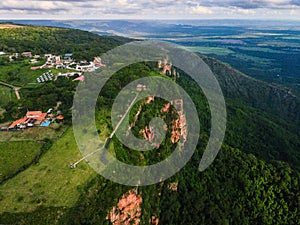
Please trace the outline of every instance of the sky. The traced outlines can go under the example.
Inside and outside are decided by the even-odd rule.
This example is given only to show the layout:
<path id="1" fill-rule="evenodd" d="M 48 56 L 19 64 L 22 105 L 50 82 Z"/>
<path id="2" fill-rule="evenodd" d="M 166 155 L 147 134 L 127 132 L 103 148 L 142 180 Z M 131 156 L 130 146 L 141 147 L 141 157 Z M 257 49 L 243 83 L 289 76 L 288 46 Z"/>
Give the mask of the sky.
<path id="1" fill-rule="evenodd" d="M 17 19 L 57 19 L 61 20 L 76 19 L 169 19 L 268 19 L 279 20 L 283 19 L 296 20 L 300 20 L 300 0 L 185 0 L 153 0 L 149 1 L 145 0 L 0 0 L 0 19 L 4 20 Z"/>

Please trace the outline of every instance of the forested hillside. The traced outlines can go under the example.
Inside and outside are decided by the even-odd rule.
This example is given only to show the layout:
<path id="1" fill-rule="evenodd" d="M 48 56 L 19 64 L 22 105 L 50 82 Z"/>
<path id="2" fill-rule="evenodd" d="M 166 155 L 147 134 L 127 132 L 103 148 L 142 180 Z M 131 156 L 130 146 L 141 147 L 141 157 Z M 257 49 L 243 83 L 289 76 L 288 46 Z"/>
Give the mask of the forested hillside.
<path id="1" fill-rule="evenodd" d="M 285 161 L 298 168 L 300 165 L 300 135 L 300 102 L 299 98 L 282 88 L 251 78 L 229 66 L 221 62 L 211 58 L 203 57 L 205 62 L 209 65 L 213 72 L 216 76 L 221 86 L 223 92 L 227 100 L 228 120 L 228 125 L 226 139 L 231 146 L 237 147 L 247 152 L 256 154 L 258 156 L 270 160 L 274 159 Z"/>
<path id="2" fill-rule="evenodd" d="M 209 65 L 219 81 L 225 96 L 228 115 L 228 120 L 225 141 L 214 163 L 204 173 L 198 170 L 199 163 L 209 138 L 211 116 L 207 100 L 195 82 L 183 73 L 176 81 L 190 96 L 195 103 L 201 125 L 197 148 L 190 162 L 179 172 L 169 179 L 158 184 L 145 187 L 132 187 L 120 185 L 107 180 L 97 174 L 84 162 L 72 171 L 69 167 L 70 163 L 81 158 L 70 126 L 63 135 L 53 139 L 53 145 L 48 147 L 39 160 L 28 168 L 22 170 L 0 185 L 0 224 L 39 224 L 113 224 L 109 219 L 109 213 L 127 191 L 134 189 L 142 199 L 141 207 L 140 224 L 150 224 L 157 219 L 162 225 L 191 224 L 252 224 L 300 224 L 300 173 L 299 100 L 285 91 L 250 78 L 216 60 L 204 57 L 205 62 Z M 102 52 L 122 43 L 113 39 L 75 30 L 34 27 L 25 27 L 3 32 L 1 44 L 8 50 L 29 51 L 59 53 L 71 51 L 81 57 L 82 50 L 87 58 L 95 55 L 93 47 L 102 46 L 96 52 Z M 142 77 L 153 76 L 161 76 L 156 68 L 157 62 L 131 65 L 119 71 L 108 81 L 100 94 L 96 108 L 96 117 L 97 131 L 92 134 L 103 139 L 112 131 L 110 111 L 114 100 L 122 88 L 132 81 Z M 58 100 L 65 102 L 63 110 L 67 114 L 76 84 L 69 81 L 59 81 L 36 88 L 27 90 L 24 94 L 25 99 L 18 103 L 27 106 L 40 104 L 44 110 L 49 106 L 43 100 L 48 99 L 51 104 Z M 168 156 L 175 146 L 168 142 L 164 142 L 159 150 L 140 152 L 128 149 L 115 137 L 112 144 L 112 149 L 119 160 L 132 165 L 139 165 L 162 160 Z M 152 117 L 161 115 L 161 108 L 166 102 L 158 99 L 151 103 L 142 106 L 141 120 L 136 121 L 133 130 L 142 137 L 138 132 Z M 139 102 L 133 109 L 130 115 L 131 123 L 141 103 Z M 14 34 L 19 41 L 7 42 Z M 171 115 L 164 118 L 171 120 L 177 116 Z M 60 46 L 64 39 L 68 40 L 64 47 Z M 55 90 L 56 94 L 51 96 L 51 89 Z M 16 106 L 12 104 L 11 109 L 17 111 Z M 27 38 L 21 32 L 29 32 Z M 40 43 L 35 50 L 34 42 Z M 91 86 L 87 91 L 92 91 L 95 87 Z"/>
<path id="3" fill-rule="evenodd" d="M 30 51 L 34 54 L 60 54 L 73 53 L 73 58 L 80 60 L 92 60 L 94 57 L 106 52 L 114 47 L 123 43 L 128 39 L 122 38 L 108 38 L 84 31 L 72 29 L 55 28 L 45 27 L 23 26 L 23 27 L 12 29 L 2 29 L 0 33 L 0 51 L 12 53 L 17 52 L 25 52 Z"/>
<path id="4" fill-rule="evenodd" d="M 245 75 L 231 67 L 217 60 L 205 57 L 202 56 L 204 61 L 209 65 L 213 72 L 216 76 L 219 82 L 226 97 L 234 99 L 243 99 L 249 103 L 253 107 L 267 112 L 267 113 L 279 118 L 286 120 L 295 125 L 295 129 L 299 131 L 300 127 L 300 113 L 299 109 L 300 101 L 296 96 L 292 94 L 288 88 L 284 89 L 284 88 L 253 79 Z"/>

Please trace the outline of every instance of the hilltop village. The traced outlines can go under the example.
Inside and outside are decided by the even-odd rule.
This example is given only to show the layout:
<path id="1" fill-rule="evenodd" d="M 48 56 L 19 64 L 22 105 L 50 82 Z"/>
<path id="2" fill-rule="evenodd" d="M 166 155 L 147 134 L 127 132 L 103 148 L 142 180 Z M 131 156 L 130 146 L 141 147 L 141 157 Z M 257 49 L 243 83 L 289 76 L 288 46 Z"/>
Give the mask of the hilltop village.
<path id="1" fill-rule="evenodd" d="M 94 60 L 89 62 L 85 60 L 77 62 L 73 58 L 73 53 L 67 53 L 61 56 L 61 55 L 46 54 L 44 55 L 33 55 L 32 52 L 13 53 L 11 54 L 3 52 L 0 52 L 0 56 L 7 56 L 10 63 L 17 62 L 24 60 L 34 65 L 29 68 L 31 71 L 35 71 L 49 69 L 47 72 L 41 72 L 40 76 L 36 78 L 36 83 L 41 84 L 57 80 L 60 77 L 73 78 L 73 81 L 79 81 L 83 82 L 85 77 L 84 76 L 85 72 L 93 72 L 100 68 L 105 66 L 102 62 L 101 57 L 94 57 Z M 63 121 L 64 117 L 60 111 L 55 110 L 54 106 L 55 114 L 51 111 L 53 110 L 51 107 L 47 112 L 43 112 L 36 108 L 35 111 L 27 111 L 27 113 L 24 117 L 13 122 L 10 126 L 1 127 L 1 131 L 17 130 L 35 127 L 39 126 L 44 127 L 49 126 L 52 122 L 59 121 Z M 11 86 L 16 93 L 17 99 L 21 99 L 19 92 L 22 87 L 16 87 L 7 83 L 2 83 L 6 86 Z M 46 62 L 42 65 L 36 66 L 33 64 L 41 64 L 41 62 Z M 60 71 L 55 73 L 51 70 Z"/>
<path id="2" fill-rule="evenodd" d="M 46 54 L 43 56 L 38 55 L 34 55 L 30 52 L 24 52 L 20 53 L 14 53 L 9 56 L 9 61 L 11 62 L 17 59 L 21 56 L 29 59 L 31 64 L 35 64 L 41 62 L 38 60 L 47 60 L 44 64 L 40 66 L 32 66 L 30 70 L 49 69 L 49 71 L 45 73 L 41 74 L 41 76 L 36 79 L 38 83 L 43 83 L 48 81 L 52 81 L 53 79 L 57 79 L 57 77 L 71 77 L 76 76 L 75 81 L 84 81 L 84 72 L 93 72 L 100 68 L 106 66 L 102 62 L 101 57 L 94 57 L 94 60 L 89 62 L 85 60 L 77 62 L 72 58 L 73 54 L 71 53 L 67 53 L 63 56 L 50 54 Z M 54 74 L 51 71 L 52 68 L 66 70 L 71 72 Z"/>
<path id="3" fill-rule="evenodd" d="M 85 77 L 84 76 L 84 72 L 93 72 L 100 68 L 105 66 L 102 62 L 101 57 L 94 57 L 94 60 L 89 62 L 87 61 L 82 61 L 76 62 L 72 57 L 72 53 L 68 53 L 62 56 L 50 54 L 40 55 L 34 55 L 30 52 L 15 53 L 11 54 L 6 54 L 5 52 L 1 52 L 1 56 L 8 55 L 9 62 L 14 62 L 21 58 L 27 60 L 31 64 L 37 64 L 44 61 L 46 62 L 40 66 L 34 66 L 30 67 L 30 70 L 35 71 L 49 69 L 49 71 L 43 73 L 38 77 L 36 79 L 36 83 L 40 84 L 57 80 L 60 77 L 73 78 L 73 81 L 78 81 L 83 82 Z M 29 128 L 38 127 L 48 127 L 51 123 L 64 121 L 64 117 L 59 110 L 56 110 L 61 103 L 58 103 L 58 106 L 49 109 L 47 112 L 43 112 L 36 108 L 34 111 L 27 111 L 25 116 L 13 122 L 8 126 L 1 127 L 0 131 L 8 131 L 21 130 Z M 12 86 L 16 93 L 17 99 L 21 99 L 19 92 L 21 88 Z M 51 69 L 62 71 L 67 71 L 54 74 Z M 5 83 L 6 86 L 10 85 Z"/>

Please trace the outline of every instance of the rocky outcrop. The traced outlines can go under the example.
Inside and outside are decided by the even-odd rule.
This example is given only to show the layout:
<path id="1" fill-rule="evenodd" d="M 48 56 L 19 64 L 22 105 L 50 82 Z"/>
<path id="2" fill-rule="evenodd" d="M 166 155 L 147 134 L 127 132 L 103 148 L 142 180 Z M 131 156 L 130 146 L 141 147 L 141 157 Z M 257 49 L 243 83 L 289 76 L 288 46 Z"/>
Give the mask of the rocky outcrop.
<path id="1" fill-rule="evenodd" d="M 152 216 L 151 219 L 151 223 L 150 224 L 154 225 L 158 225 L 159 223 L 159 218 L 157 218 L 154 216 Z"/>
<path id="2" fill-rule="evenodd" d="M 116 206 L 110 211 L 108 216 L 105 218 L 108 220 L 114 225 L 136 225 L 140 224 L 141 209 L 142 197 L 138 195 L 136 190 L 130 190 L 130 191 L 123 195 Z"/>

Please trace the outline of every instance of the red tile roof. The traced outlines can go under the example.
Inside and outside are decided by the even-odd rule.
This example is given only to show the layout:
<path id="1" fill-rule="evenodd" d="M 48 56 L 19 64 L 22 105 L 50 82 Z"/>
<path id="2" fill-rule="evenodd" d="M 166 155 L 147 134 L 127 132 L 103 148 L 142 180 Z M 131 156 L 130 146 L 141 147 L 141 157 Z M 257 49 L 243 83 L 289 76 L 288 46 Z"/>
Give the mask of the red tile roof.
<path id="1" fill-rule="evenodd" d="M 58 116 L 57 117 L 58 120 L 63 120 L 64 118 L 64 116 L 60 115 Z"/>
<path id="2" fill-rule="evenodd" d="M 14 128 L 16 125 L 28 122 L 29 119 L 34 119 L 38 121 L 42 121 L 46 118 L 47 114 L 48 113 L 42 113 L 42 111 L 29 111 L 25 114 L 27 115 L 21 119 L 17 120 L 10 125 L 9 128 L 10 129 Z"/>
<path id="3" fill-rule="evenodd" d="M 83 75 L 73 80 L 74 81 L 82 81 L 83 82 L 85 77 Z"/>
<path id="4" fill-rule="evenodd" d="M 33 118 L 40 117 L 42 115 L 42 111 L 29 111 L 26 113 L 26 117 Z"/>
<path id="5" fill-rule="evenodd" d="M 47 113 L 43 113 L 38 117 L 36 119 L 37 121 L 41 121 L 45 119 L 47 115 Z"/>
<path id="6" fill-rule="evenodd" d="M 25 122 L 27 118 L 25 116 L 24 118 L 14 121 L 9 127 L 9 129 L 11 129 L 15 127 L 16 125 L 20 124 L 25 123 Z"/>

